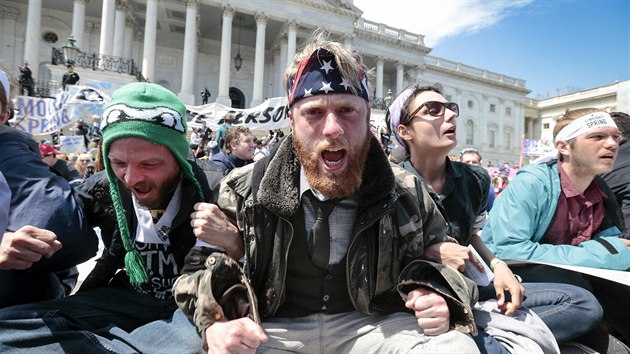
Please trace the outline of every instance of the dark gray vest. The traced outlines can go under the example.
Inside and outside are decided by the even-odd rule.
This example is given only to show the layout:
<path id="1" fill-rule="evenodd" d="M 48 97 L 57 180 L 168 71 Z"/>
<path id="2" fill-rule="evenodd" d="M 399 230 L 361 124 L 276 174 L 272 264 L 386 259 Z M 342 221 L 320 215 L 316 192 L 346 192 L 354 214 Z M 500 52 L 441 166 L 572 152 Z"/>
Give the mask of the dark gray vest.
<path id="1" fill-rule="evenodd" d="M 354 309 L 348 294 L 346 275 L 346 256 L 336 265 L 330 266 L 324 271 L 311 263 L 307 253 L 307 241 L 308 233 L 305 228 L 303 208 L 298 211 L 291 219 L 294 229 L 294 233 L 287 260 L 287 276 L 285 282 L 285 301 L 276 313 L 276 317 L 303 317 L 314 313 L 323 312 L 332 314 L 353 311 Z"/>

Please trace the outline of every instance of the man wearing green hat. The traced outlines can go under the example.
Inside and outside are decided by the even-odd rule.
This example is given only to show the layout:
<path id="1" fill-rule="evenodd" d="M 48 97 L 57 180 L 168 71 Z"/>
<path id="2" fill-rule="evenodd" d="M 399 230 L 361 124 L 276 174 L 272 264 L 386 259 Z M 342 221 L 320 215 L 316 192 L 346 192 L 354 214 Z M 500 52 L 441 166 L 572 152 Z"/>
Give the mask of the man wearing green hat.
<path id="1" fill-rule="evenodd" d="M 187 254 L 194 248 L 215 249 L 237 259 L 242 256 L 243 248 L 238 230 L 217 207 L 209 202 L 216 199 L 212 187 L 217 185 L 222 175 L 221 171 L 209 164 L 200 167 L 195 161 L 190 160 L 186 132 L 185 106 L 173 93 L 156 84 L 131 83 L 114 92 L 111 102 L 105 107 L 102 122 L 104 171 L 96 174 L 75 189 L 76 197 L 92 226 L 100 226 L 104 247 L 102 255 L 75 295 L 63 299 L 7 308 L 0 312 L 0 352 L 32 351 L 33 345 L 47 352 L 93 353 L 98 352 L 191 352 L 201 348 L 199 338 L 190 337 L 177 329 L 189 321 L 178 309 L 173 299 L 172 284 L 181 274 Z"/>

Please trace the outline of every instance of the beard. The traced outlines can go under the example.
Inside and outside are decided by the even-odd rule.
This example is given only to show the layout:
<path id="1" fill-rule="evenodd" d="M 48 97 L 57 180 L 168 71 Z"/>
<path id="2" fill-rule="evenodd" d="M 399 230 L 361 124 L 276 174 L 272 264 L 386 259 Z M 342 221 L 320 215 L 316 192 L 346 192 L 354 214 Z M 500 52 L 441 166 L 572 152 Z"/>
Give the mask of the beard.
<path id="1" fill-rule="evenodd" d="M 356 192 L 362 183 L 363 172 L 370 145 L 370 132 L 366 129 L 366 137 L 361 145 L 353 149 L 351 147 L 347 140 L 342 138 L 331 141 L 325 141 L 318 143 L 314 146 L 307 146 L 298 135 L 294 135 L 294 141 L 298 157 L 310 186 L 314 189 L 319 191 L 328 197 L 336 199 L 350 196 Z M 340 148 L 345 149 L 345 157 L 348 162 L 345 170 L 333 173 L 326 173 L 320 170 L 319 163 L 323 151 L 332 148 Z"/>
<path id="2" fill-rule="evenodd" d="M 143 189 L 150 188 L 158 193 L 152 198 L 146 198 L 140 199 L 136 197 L 138 204 L 148 209 L 166 209 L 172 197 L 172 195 L 179 183 L 181 175 L 177 174 L 176 175 L 159 184 L 157 184 L 150 182 L 140 182 L 132 187 Z M 134 188 L 130 188 L 130 186 L 125 185 L 125 188 L 131 193 L 135 195 Z"/>

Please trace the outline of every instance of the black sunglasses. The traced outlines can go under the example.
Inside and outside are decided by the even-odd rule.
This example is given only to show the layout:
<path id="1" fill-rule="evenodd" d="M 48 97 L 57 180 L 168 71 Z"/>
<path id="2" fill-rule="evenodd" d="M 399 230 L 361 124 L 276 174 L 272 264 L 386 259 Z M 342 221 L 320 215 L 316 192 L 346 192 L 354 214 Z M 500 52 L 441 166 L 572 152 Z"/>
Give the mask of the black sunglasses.
<path id="1" fill-rule="evenodd" d="M 441 117 L 445 112 L 445 108 L 447 108 L 456 114 L 456 116 L 459 116 L 459 107 L 457 103 L 453 102 L 445 102 L 447 103 L 436 101 L 428 101 L 421 104 L 410 116 L 412 119 L 423 107 L 427 107 L 427 110 L 430 115 L 434 117 Z"/>

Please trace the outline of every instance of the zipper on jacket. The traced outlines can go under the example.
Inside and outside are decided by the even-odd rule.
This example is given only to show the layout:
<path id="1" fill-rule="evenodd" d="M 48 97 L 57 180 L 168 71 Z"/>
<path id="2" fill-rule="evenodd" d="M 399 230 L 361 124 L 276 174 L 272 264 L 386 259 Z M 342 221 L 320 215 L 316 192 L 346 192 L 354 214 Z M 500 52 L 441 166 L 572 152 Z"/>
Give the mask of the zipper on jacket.
<path id="1" fill-rule="evenodd" d="M 346 254 L 346 284 L 349 296 L 350 299 L 355 309 L 359 309 L 355 300 L 354 296 L 351 296 L 353 293 L 350 283 L 349 265 L 350 259 L 348 256 L 358 237 L 361 233 L 369 228 L 377 222 L 381 220 L 383 216 L 390 212 L 390 211 L 394 209 L 391 205 L 389 207 L 376 214 L 375 216 L 371 218 L 372 222 L 364 222 L 368 218 L 363 218 L 362 222 L 366 223 L 364 226 L 360 226 L 352 236 L 352 238 Z M 368 279 L 368 290 L 371 298 L 373 290 L 374 279 L 372 279 L 372 274 L 368 269 L 367 273 Z M 368 252 L 368 264 L 371 264 L 373 253 Z M 380 236 L 380 228 L 379 230 L 379 238 Z M 384 202 L 388 204 L 390 202 Z M 369 302 L 367 305 L 369 306 Z"/>

